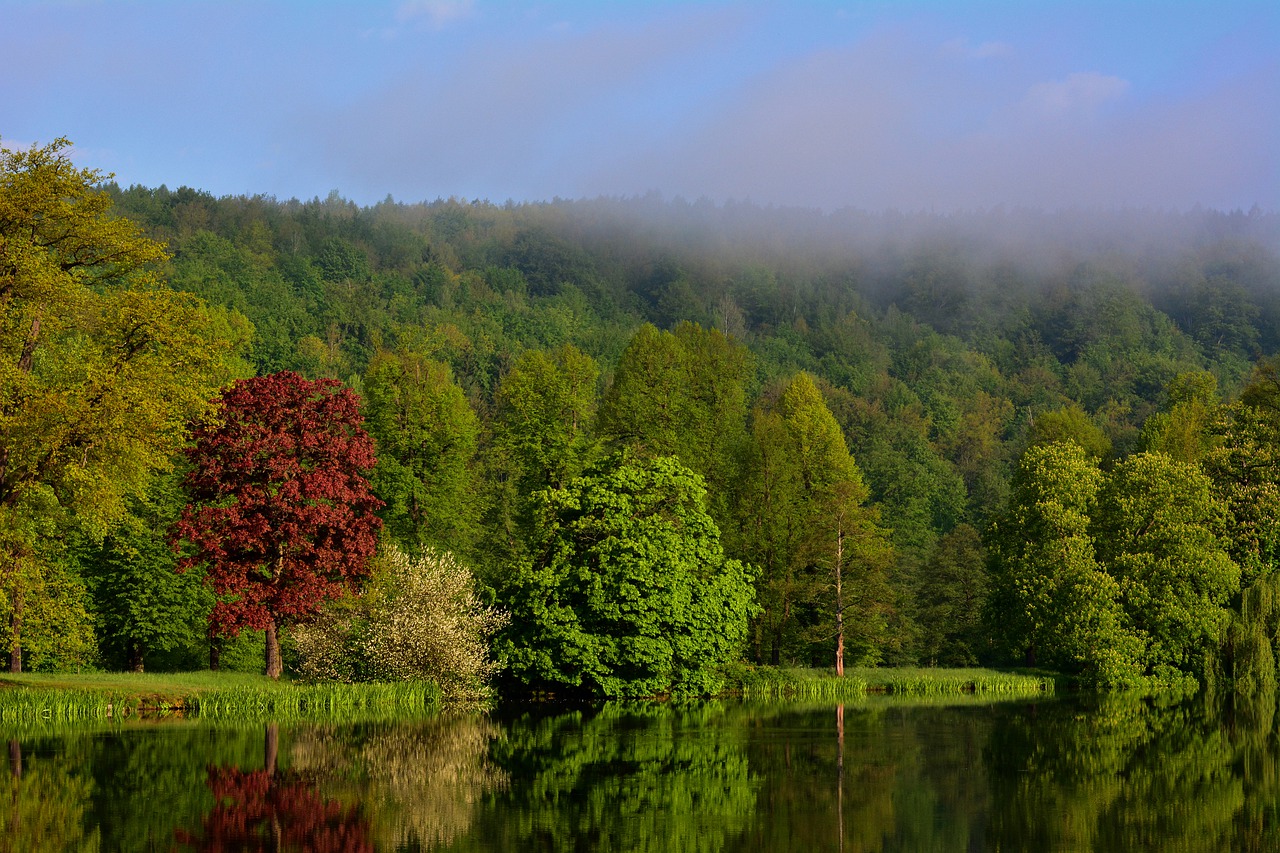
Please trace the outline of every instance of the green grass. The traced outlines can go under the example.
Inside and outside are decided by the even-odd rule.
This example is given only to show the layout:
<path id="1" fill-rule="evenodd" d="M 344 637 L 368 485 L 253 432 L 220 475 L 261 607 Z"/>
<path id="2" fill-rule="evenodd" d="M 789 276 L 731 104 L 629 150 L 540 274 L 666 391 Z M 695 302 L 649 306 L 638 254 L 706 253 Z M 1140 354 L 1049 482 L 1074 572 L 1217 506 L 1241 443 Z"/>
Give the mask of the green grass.
<path id="1" fill-rule="evenodd" d="M 845 671 L 865 680 L 869 692 L 897 695 L 920 695 L 965 693 L 1011 695 L 1025 695 L 1054 692 L 1055 682 L 1051 676 L 1002 671 L 979 668 L 856 668 Z"/>
<path id="2" fill-rule="evenodd" d="M 750 699 L 757 698 L 786 697 L 824 699 L 847 699 L 873 694 L 900 696 L 936 696 L 974 694 L 990 696 L 1022 696 L 1052 694 L 1055 688 L 1054 678 L 1045 675 L 1018 673 L 976 668 L 949 669 L 929 668 L 849 668 L 841 678 L 831 670 L 805 668 L 734 665 L 725 669 L 726 683 L 724 693 Z"/>
<path id="3" fill-rule="evenodd" d="M 293 719 L 347 720 L 387 715 L 400 716 L 435 712 L 442 702 L 438 688 L 431 683 L 363 684 L 301 684 L 254 675 L 207 672 L 165 674 L 111 673 L 75 674 L 6 674 L 0 677 L 0 724 L 29 722 L 62 723 L 78 720 L 118 720 L 142 716 L 181 715 L 220 720 Z"/>

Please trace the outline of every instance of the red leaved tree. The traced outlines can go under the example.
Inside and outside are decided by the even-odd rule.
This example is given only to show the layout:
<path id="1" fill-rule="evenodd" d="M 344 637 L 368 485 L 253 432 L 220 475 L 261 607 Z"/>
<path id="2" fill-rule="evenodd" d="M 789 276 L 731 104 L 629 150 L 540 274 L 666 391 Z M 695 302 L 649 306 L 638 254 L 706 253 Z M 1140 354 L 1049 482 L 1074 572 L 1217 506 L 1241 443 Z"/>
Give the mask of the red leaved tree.
<path id="1" fill-rule="evenodd" d="M 365 475 L 374 465 L 373 441 L 363 429 L 358 396 L 334 380 L 309 381 L 291 371 L 237 382 L 219 396 L 217 417 L 194 430 L 194 445 L 187 452 L 192 468 L 185 481 L 191 499 L 174 531 L 175 540 L 191 544 L 179 567 L 206 565 L 208 581 L 219 598 L 209 617 L 212 637 L 234 636 L 243 628 L 266 630 L 266 675 L 276 679 L 282 673 L 276 626 L 314 614 L 321 604 L 366 575 L 381 521 L 374 513 L 382 504 L 372 493 Z"/>

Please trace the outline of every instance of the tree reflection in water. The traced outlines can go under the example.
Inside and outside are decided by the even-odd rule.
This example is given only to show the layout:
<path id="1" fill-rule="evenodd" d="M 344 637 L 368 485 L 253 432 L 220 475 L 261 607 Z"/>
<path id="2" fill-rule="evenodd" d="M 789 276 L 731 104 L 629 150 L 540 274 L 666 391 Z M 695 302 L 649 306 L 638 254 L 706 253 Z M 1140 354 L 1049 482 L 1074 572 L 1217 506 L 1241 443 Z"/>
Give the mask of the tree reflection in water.
<path id="1" fill-rule="evenodd" d="M 618 704 L 560 712 L 526 707 L 501 720 L 474 713 L 416 721 L 262 729 L 187 724 L 52 730 L 38 736 L 6 729 L 0 754 L 0 851 L 169 849 L 175 845 L 204 850 L 578 850 L 803 851 L 1026 850 L 1063 851 L 1280 851 L 1280 747 L 1274 692 L 1245 699 L 1177 698 L 1114 694 L 992 704 L 969 699 L 902 702 L 871 699 L 849 703 L 741 702 Z"/>
<path id="2" fill-rule="evenodd" d="M 362 818 L 359 807 L 346 807 L 336 800 L 322 798 L 312 782 L 291 771 L 277 770 L 279 733 L 277 724 L 271 723 L 265 729 L 265 769 L 248 771 L 232 766 L 210 766 L 206 783 L 214 798 L 215 806 L 205 817 L 199 835 L 181 830 L 174 834 L 178 843 L 203 851 L 296 851 L 300 853 L 371 853 L 374 849 L 367 820 Z"/>

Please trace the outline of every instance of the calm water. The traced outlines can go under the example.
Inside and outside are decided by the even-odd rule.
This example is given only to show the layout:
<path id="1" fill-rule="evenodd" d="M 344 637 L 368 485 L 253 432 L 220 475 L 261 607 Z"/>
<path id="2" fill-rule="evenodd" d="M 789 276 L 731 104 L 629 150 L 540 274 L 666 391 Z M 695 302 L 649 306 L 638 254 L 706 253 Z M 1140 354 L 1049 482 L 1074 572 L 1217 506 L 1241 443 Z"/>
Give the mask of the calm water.
<path id="1" fill-rule="evenodd" d="M 464 716 L 401 724 L 213 726 L 179 722 L 60 733 L 2 732 L 9 754 L 0 786 L 0 850 L 367 850 L 982 851 L 1280 850 L 1280 755 L 1273 701 L 1223 707 L 1202 699 L 1179 702 L 1122 697 L 1030 703 L 923 705 L 872 701 L 840 705 L 715 703 L 689 706 L 608 706 L 592 710 Z"/>

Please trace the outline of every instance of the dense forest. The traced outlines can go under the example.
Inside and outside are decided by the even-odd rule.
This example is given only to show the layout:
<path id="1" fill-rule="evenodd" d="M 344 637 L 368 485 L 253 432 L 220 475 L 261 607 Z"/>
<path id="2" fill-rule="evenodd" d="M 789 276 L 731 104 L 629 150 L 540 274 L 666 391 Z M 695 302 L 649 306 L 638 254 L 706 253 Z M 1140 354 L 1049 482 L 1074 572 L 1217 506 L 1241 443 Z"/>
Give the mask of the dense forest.
<path id="1" fill-rule="evenodd" d="M 690 690 L 707 687 L 694 658 L 832 666 L 838 642 L 849 664 L 1029 663 L 1078 673 L 1104 683 L 1186 679 L 1272 680 L 1280 617 L 1280 362 L 1280 216 L 1270 212 L 993 210 L 949 214 L 800 210 L 646 197 L 500 204 L 455 199 L 358 207 L 335 193 L 305 202 L 101 183 L 84 197 L 103 199 L 102 223 L 129 222 L 168 251 L 138 260 L 167 290 L 173 336 L 188 335 L 192 362 L 162 372 L 192 379 L 142 393 L 165 404 L 169 420 L 198 413 L 182 393 L 212 395 L 233 378 L 282 373 L 335 381 L 357 394 L 378 461 L 369 474 L 386 540 L 410 554 L 446 554 L 474 571 L 483 601 L 511 614 L 494 644 L 509 672 L 526 683 L 574 684 L 589 656 L 602 693 L 628 664 L 657 654 Z M 216 645 L 226 666 L 259 653 L 208 631 L 214 596 L 196 571 L 180 572 L 169 534 L 190 499 L 182 484 L 188 457 L 171 451 L 172 464 L 124 457 L 93 475 L 131 483 L 119 511 L 95 519 L 92 477 L 45 483 L 51 509 L 18 534 L 38 572 L 3 569 L 5 626 L 30 667 L 200 667 Z M 12 389 L 81 358 L 70 337 L 33 367 L 31 314 L 12 298 L 20 265 L 1 271 L 6 447 L 24 442 Z M 663 554 L 660 568 L 610 556 L 618 539 Z M 622 565 L 607 602 L 578 568 Z M 11 253 L 23 226 L 10 198 L 0 210 L 0 231 Z M 732 612 L 743 630 L 699 635 L 709 613 Z M 682 606 L 659 612 L 643 596 L 680 585 Z M 675 653 L 612 638 L 690 637 Z M 550 600 L 581 603 L 572 625 L 546 616 Z M 650 694 L 671 681 L 630 674 Z"/>

